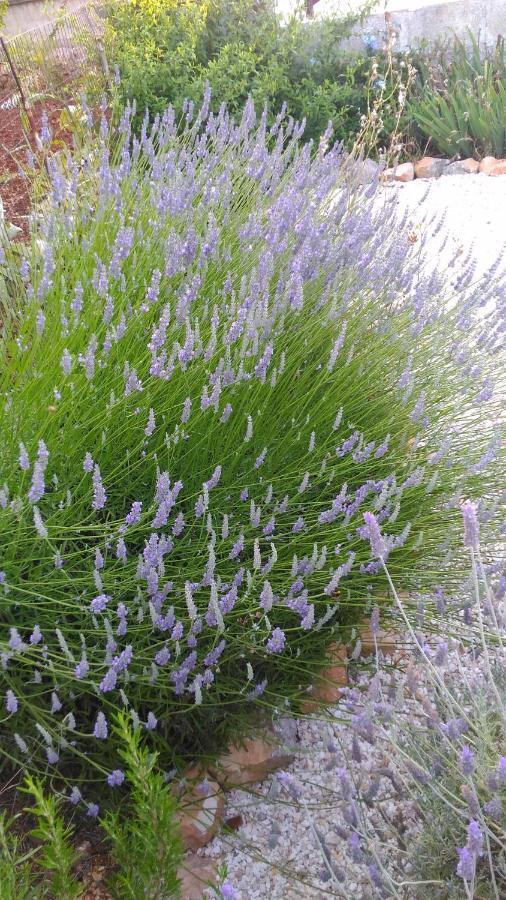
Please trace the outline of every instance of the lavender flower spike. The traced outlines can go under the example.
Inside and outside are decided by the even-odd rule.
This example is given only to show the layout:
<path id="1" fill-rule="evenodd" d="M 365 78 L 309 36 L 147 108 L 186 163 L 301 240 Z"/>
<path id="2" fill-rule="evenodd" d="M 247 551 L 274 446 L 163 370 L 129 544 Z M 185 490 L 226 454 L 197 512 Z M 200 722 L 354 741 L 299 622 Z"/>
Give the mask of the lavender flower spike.
<path id="1" fill-rule="evenodd" d="M 477 509 L 476 504 L 467 499 L 462 505 L 462 510 L 464 525 L 464 546 L 473 550 L 478 550 L 479 546 L 479 524 L 477 516 Z"/>
<path id="2" fill-rule="evenodd" d="M 19 705 L 16 697 L 13 691 L 9 689 L 6 694 L 5 708 L 9 714 L 15 714 L 18 710 Z"/>
<path id="3" fill-rule="evenodd" d="M 369 512 L 364 512 L 364 520 L 368 529 L 372 554 L 373 556 L 384 560 L 388 554 L 388 549 L 385 541 L 381 534 L 378 522 L 374 514 Z"/>
<path id="4" fill-rule="evenodd" d="M 108 737 L 108 727 L 106 718 L 103 712 L 99 711 L 95 724 L 93 734 L 95 738 L 103 740 Z"/>
<path id="5" fill-rule="evenodd" d="M 102 481 L 99 467 L 95 464 L 92 478 L 93 484 L 93 495 L 92 508 L 96 510 L 102 509 L 105 505 L 107 498 Z"/>

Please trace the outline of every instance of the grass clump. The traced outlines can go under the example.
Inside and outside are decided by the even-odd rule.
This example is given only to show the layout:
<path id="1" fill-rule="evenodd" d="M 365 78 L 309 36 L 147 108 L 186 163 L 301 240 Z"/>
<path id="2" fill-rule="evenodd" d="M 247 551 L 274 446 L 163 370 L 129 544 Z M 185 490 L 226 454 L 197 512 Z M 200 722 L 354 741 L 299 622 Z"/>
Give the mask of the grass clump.
<path id="1" fill-rule="evenodd" d="M 135 726 L 142 724 L 165 766 L 178 754 L 191 755 L 220 746 L 247 726 L 250 710 L 268 705 L 297 709 L 329 643 L 343 638 L 387 581 L 371 552 L 362 513 L 373 508 L 387 536 L 391 570 L 402 588 L 457 581 L 463 559 L 452 532 L 462 494 L 473 488 L 490 497 L 502 475 L 500 435 L 482 424 L 496 417 L 501 392 L 495 388 L 496 352 L 501 340 L 500 309 L 482 312 L 494 284 L 473 288 L 462 279 L 457 304 L 444 297 L 436 275 L 420 278 L 419 261 L 390 208 L 378 208 L 350 190 L 351 167 L 338 148 L 314 156 L 299 144 L 301 129 L 280 119 L 269 131 L 249 102 L 238 125 L 223 108 L 217 117 L 209 113 L 209 95 L 196 118 L 188 107 L 182 134 L 172 109 L 132 138 L 129 107 L 112 135 L 104 117 L 99 138 L 82 167 L 49 159 L 52 202 L 21 261 L 10 316 L 6 314 L 1 349 L 0 649 L 3 671 L 2 752 L 13 761 L 104 785 L 118 766 L 122 743 L 109 721 L 120 707 L 129 711 Z"/>

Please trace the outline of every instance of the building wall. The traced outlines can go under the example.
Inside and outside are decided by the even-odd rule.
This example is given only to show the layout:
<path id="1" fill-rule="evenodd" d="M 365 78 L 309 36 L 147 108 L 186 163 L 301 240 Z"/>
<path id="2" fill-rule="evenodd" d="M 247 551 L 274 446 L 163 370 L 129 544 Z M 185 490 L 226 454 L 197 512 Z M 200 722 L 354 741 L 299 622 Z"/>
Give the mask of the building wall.
<path id="1" fill-rule="evenodd" d="M 386 5 L 389 11 L 393 28 L 398 37 L 397 48 L 403 50 L 415 46 L 425 39 L 429 41 L 456 33 L 464 38 L 468 28 L 477 33 L 489 44 L 495 43 L 498 35 L 506 35 L 506 0 L 421 0 L 389 0 Z M 365 36 L 373 36 L 382 41 L 385 31 L 385 17 L 383 11 L 372 15 L 358 28 L 352 46 L 359 48 Z M 320 0 L 315 7 L 315 12 L 318 17 L 327 15 L 334 10 L 344 10 L 361 6 L 359 0 Z M 379 9 L 383 9 L 384 4 L 382 0 L 378 4 Z M 292 0 L 280 0 L 286 4 Z"/>

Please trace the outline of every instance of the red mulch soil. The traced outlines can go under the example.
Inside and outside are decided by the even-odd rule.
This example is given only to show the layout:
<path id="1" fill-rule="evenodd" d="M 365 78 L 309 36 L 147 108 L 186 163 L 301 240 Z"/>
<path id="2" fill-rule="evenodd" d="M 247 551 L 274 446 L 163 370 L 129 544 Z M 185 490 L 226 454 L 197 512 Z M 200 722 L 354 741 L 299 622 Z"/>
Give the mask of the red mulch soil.
<path id="1" fill-rule="evenodd" d="M 48 98 L 43 102 L 37 102 L 28 108 L 30 127 L 28 131 L 23 126 L 23 115 L 22 107 L 0 108 L 0 194 L 4 207 L 5 220 L 21 228 L 20 240 L 28 237 L 28 218 L 30 211 L 30 199 L 31 177 L 21 173 L 27 171 L 27 153 L 29 149 L 36 150 L 35 133 L 40 133 L 43 110 L 47 114 L 52 134 L 52 143 L 49 150 L 60 150 L 64 145 L 72 146 L 72 133 L 61 126 L 60 118 L 66 104 Z"/>

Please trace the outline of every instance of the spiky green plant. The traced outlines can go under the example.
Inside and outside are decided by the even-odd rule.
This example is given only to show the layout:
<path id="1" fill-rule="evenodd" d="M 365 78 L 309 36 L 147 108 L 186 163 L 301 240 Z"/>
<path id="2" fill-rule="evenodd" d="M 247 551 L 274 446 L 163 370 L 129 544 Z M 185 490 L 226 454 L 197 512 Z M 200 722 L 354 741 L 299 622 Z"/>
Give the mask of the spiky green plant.
<path id="1" fill-rule="evenodd" d="M 424 85 L 421 97 L 416 97 L 410 105 L 410 113 L 421 131 L 441 153 L 447 156 L 472 157 L 478 158 L 491 154 L 500 158 L 506 154 L 506 63 L 504 39 L 500 37 L 493 51 L 488 51 L 481 46 L 478 39 L 469 31 L 467 42 L 455 37 L 452 44 L 439 52 L 436 62 L 424 63 L 422 56 L 421 74 Z"/>
<path id="2" fill-rule="evenodd" d="M 118 868 L 111 877 L 110 886 L 114 896 L 121 900 L 136 900 L 140 897 L 150 897 L 162 900 L 178 896 L 178 868 L 181 862 L 183 850 L 180 836 L 176 822 L 177 801 L 162 772 L 156 769 L 157 753 L 151 753 L 143 744 L 139 728 L 133 729 L 126 713 L 117 715 L 114 730 L 121 746 L 120 756 L 126 768 L 126 782 L 130 791 L 128 809 L 122 808 L 121 812 L 111 812 L 101 821 L 111 842 L 112 853 Z"/>

